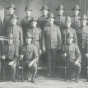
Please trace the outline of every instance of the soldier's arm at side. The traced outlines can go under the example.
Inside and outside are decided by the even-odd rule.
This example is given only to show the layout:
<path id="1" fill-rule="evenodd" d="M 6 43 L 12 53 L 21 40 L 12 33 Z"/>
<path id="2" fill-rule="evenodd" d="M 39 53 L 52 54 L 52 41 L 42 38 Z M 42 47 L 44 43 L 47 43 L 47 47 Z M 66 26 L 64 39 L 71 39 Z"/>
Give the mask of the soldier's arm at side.
<path id="1" fill-rule="evenodd" d="M 57 27 L 57 34 L 59 42 L 58 44 L 60 44 L 57 46 L 61 48 L 62 42 L 62 38 L 61 34 L 60 29 L 61 28 Z"/>
<path id="2" fill-rule="evenodd" d="M 19 35 L 20 39 L 19 37 L 20 40 L 20 45 L 23 45 L 23 32 L 20 26 Z"/>
<path id="3" fill-rule="evenodd" d="M 79 48 L 77 44 L 75 44 L 75 49 L 77 60 L 75 60 L 81 62 L 81 54 Z"/>
<path id="4" fill-rule="evenodd" d="M 37 21 L 39 21 L 37 23 L 37 27 L 40 28 L 40 20 L 39 17 Z"/>
<path id="5" fill-rule="evenodd" d="M 76 31 L 74 33 L 74 41 L 77 45 L 78 43 L 78 41 Z"/>
<path id="6" fill-rule="evenodd" d="M 20 26 L 22 29 L 23 30 L 24 19 L 21 19 Z"/>
<path id="7" fill-rule="evenodd" d="M 39 40 L 40 46 L 40 50 L 42 50 L 42 32 L 40 28 L 40 31 Z"/>
<path id="8" fill-rule="evenodd" d="M 42 50 L 45 51 L 45 32 L 46 28 L 45 27 L 42 33 Z"/>

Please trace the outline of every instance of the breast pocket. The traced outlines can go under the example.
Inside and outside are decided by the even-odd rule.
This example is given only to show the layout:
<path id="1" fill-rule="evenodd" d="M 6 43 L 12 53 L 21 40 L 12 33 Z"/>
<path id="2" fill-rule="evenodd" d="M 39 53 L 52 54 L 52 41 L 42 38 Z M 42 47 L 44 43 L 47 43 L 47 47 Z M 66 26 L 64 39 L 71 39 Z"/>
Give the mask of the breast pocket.
<path id="1" fill-rule="evenodd" d="M 71 58 L 75 59 L 75 48 L 73 48 L 69 50 L 69 55 L 70 53 Z"/>
<path id="2" fill-rule="evenodd" d="M 32 57 L 33 51 L 34 50 L 27 50 L 26 55 L 28 57 Z"/>
<path id="3" fill-rule="evenodd" d="M 34 33 L 34 36 L 35 40 L 39 40 L 39 33 Z"/>
<path id="4" fill-rule="evenodd" d="M 52 31 L 51 34 L 51 39 L 53 40 L 57 40 L 57 31 Z"/>
<path id="5" fill-rule="evenodd" d="M 15 38 L 19 39 L 19 30 L 14 30 L 13 35 L 14 33 Z"/>

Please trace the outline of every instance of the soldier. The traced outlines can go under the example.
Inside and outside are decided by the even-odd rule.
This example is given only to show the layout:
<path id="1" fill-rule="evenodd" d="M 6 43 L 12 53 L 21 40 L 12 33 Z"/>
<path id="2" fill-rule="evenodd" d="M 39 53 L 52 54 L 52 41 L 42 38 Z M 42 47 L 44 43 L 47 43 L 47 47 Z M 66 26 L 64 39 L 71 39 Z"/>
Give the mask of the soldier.
<path id="1" fill-rule="evenodd" d="M 68 33 L 72 33 L 74 36 L 74 42 L 77 43 L 77 37 L 76 30 L 75 29 L 71 27 L 71 19 L 68 15 L 65 20 L 66 26 L 66 30 L 65 28 L 62 32 L 62 39 L 63 41 L 62 42 L 64 45 L 65 37 Z"/>
<path id="2" fill-rule="evenodd" d="M 74 70 L 75 74 L 75 82 L 76 82 L 80 81 L 78 80 L 81 69 L 81 54 L 77 44 L 73 43 L 73 39 L 74 37 L 72 33 L 68 33 L 67 36 L 67 41 L 65 45 L 63 45 L 63 49 L 62 47 L 64 54 L 63 52 L 63 56 L 66 56 L 66 60 L 67 64 L 66 62 L 67 68 L 67 74 L 68 76 L 72 74 L 70 73 L 74 72 L 71 70 Z"/>
<path id="3" fill-rule="evenodd" d="M 61 37 L 61 33 L 59 27 L 54 24 L 54 15 L 51 13 L 49 13 L 47 20 L 48 23 L 47 24 L 44 29 L 43 38 L 43 51 L 47 50 L 46 51 L 48 56 L 47 55 L 48 64 L 48 68 L 49 72 L 48 77 L 53 76 L 55 76 L 55 68 L 57 56 L 57 50 L 60 50 L 62 41 Z"/>
<path id="4" fill-rule="evenodd" d="M 28 7 L 30 6 L 26 6 L 25 8 L 26 9 L 22 11 L 25 11 L 26 17 L 24 17 L 21 21 L 21 25 L 23 32 L 23 37 L 25 37 L 26 31 L 28 28 L 29 26 L 30 28 L 30 24 L 29 23 L 32 18 L 31 14 L 32 10 Z"/>
<path id="5" fill-rule="evenodd" d="M 5 47 L 5 55 L 2 56 L 2 59 L 5 59 L 6 64 L 5 62 L 6 68 L 7 77 L 10 81 L 11 80 L 15 82 L 16 80 L 15 79 L 16 67 L 16 63 L 18 55 L 18 52 L 17 54 L 16 49 L 13 43 L 13 36 L 10 32 L 10 34 L 8 34 L 7 38 L 8 36 L 8 43 Z"/>
<path id="6" fill-rule="evenodd" d="M 41 15 L 38 19 L 38 25 L 42 32 L 43 33 L 45 25 L 46 25 L 47 21 L 47 19 L 46 19 L 48 15 L 49 11 L 48 7 L 45 5 L 41 8 L 43 9 L 40 9 L 42 13 L 42 17 Z M 46 63 L 46 52 L 43 52 L 40 57 L 41 59 L 42 61 L 43 59 L 43 63 Z M 41 65 L 41 60 L 40 63 Z"/>
<path id="7" fill-rule="evenodd" d="M 73 14 L 74 13 L 72 17 L 71 16 L 72 20 L 72 26 L 71 24 L 72 28 L 76 29 L 77 32 L 78 27 L 82 26 L 80 24 L 80 20 L 78 19 L 82 18 L 78 15 L 80 13 L 78 12 L 82 10 L 80 10 L 78 5 L 74 5 L 76 6 L 72 9 L 70 10 L 73 10 Z"/>
<path id="8" fill-rule="evenodd" d="M 41 54 L 41 49 L 42 51 L 41 46 L 42 48 L 41 42 L 42 38 L 41 40 L 41 29 L 37 27 L 37 19 L 36 18 L 32 18 L 31 21 L 31 26 L 28 30 L 27 28 L 27 32 L 29 32 L 32 36 L 34 38 L 32 42 L 37 48 L 38 53 Z"/>
<path id="9" fill-rule="evenodd" d="M 37 66 L 36 62 L 38 59 L 38 54 L 36 46 L 33 44 L 31 42 L 33 38 L 30 33 L 27 32 L 25 40 L 26 42 L 25 46 L 24 44 L 20 51 L 20 58 L 23 58 L 24 63 L 23 66 L 24 70 L 23 68 L 24 74 L 26 76 L 29 74 L 31 74 L 31 82 L 34 83 L 35 81 L 35 77 L 37 70 Z M 30 75 L 28 80 L 29 82 L 30 80 Z"/>
<path id="10" fill-rule="evenodd" d="M 65 9 L 64 10 L 63 5 L 59 5 L 57 9 L 56 10 L 58 11 L 58 15 L 55 19 L 55 24 L 60 27 L 61 33 L 62 31 L 65 27 L 65 18 L 67 17 L 63 16 L 63 13 Z"/>
<path id="11" fill-rule="evenodd" d="M 6 34 L 11 33 L 13 34 L 14 39 L 13 43 L 14 41 L 14 44 L 18 51 L 17 51 L 19 54 L 19 46 L 23 45 L 23 35 L 21 27 L 20 27 L 15 23 L 17 23 L 17 19 L 18 19 L 16 15 L 12 15 L 10 19 L 9 19 L 11 23 L 11 26 L 7 27 L 6 30 Z"/>
<path id="12" fill-rule="evenodd" d="M 39 26 L 41 29 L 42 31 L 44 28 L 46 23 L 46 19 L 48 15 L 49 10 L 47 6 L 45 5 L 41 8 L 43 9 L 39 9 L 42 11 L 43 15 L 40 17 L 38 19 Z"/>
<path id="13" fill-rule="evenodd" d="M 3 34 L 6 35 L 6 28 L 9 26 L 11 26 L 11 23 L 9 19 L 10 19 L 12 15 L 15 15 L 14 12 L 16 9 L 13 4 L 10 4 L 9 7 L 5 8 L 9 10 L 9 14 L 6 15 L 3 22 Z"/>
<path id="14" fill-rule="evenodd" d="M 32 36 L 34 39 L 33 38 L 32 42 L 36 47 L 38 52 L 38 56 L 40 57 L 40 56 L 42 52 L 42 42 L 41 33 L 41 29 L 37 27 L 37 19 L 36 18 L 32 18 L 31 22 L 31 26 L 28 30 L 27 28 L 27 32 L 29 32 Z M 38 59 L 39 59 L 39 58 L 38 58 Z"/>
<path id="15" fill-rule="evenodd" d="M 82 67 L 82 75 L 85 76 L 86 76 L 86 63 L 85 54 L 88 53 L 87 50 L 88 52 L 87 47 L 88 47 L 87 43 L 88 35 L 88 31 L 87 20 L 88 20 L 86 15 L 84 14 L 80 20 L 81 20 L 81 25 L 78 29 L 77 33 L 78 39 L 78 45 L 82 54 L 82 61 L 81 59 Z"/>

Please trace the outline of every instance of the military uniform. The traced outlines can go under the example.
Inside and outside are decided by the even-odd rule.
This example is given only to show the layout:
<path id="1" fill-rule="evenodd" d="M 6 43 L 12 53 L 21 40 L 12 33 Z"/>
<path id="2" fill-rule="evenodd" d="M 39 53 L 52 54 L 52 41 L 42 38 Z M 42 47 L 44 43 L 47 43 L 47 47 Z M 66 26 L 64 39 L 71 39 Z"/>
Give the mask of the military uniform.
<path id="1" fill-rule="evenodd" d="M 65 19 L 66 17 L 62 15 L 59 15 L 55 17 L 55 25 L 56 23 L 57 27 L 58 25 L 62 33 L 62 30 L 64 30 L 65 26 Z M 61 10 L 59 9 L 65 10 L 62 5 L 59 5 L 57 9 L 55 10 Z"/>
<path id="2" fill-rule="evenodd" d="M 38 18 L 38 23 L 41 30 L 44 30 L 44 28 L 47 22 L 47 19 L 46 19 L 48 15 L 45 16 L 45 15 L 42 16 Z M 45 5 L 42 7 L 43 8 L 39 10 L 48 10 L 49 11 L 48 7 Z"/>
<path id="3" fill-rule="evenodd" d="M 72 33 L 74 37 L 74 38 L 73 42 L 77 43 L 77 37 L 76 30 L 74 28 L 70 27 L 65 29 L 62 31 L 62 43 L 64 44 L 65 39 L 65 35 L 66 37 L 68 33 Z M 70 17 L 66 17 L 66 21 L 71 21 L 71 18 Z"/>
<path id="4" fill-rule="evenodd" d="M 70 44 L 66 42 L 67 43 L 62 46 L 62 50 L 65 54 L 66 52 L 66 59 L 67 73 L 67 77 L 71 76 L 74 69 L 75 71 L 75 78 L 77 82 L 81 69 L 81 54 L 77 44 L 73 43 Z M 69 33 L 68 33 L 66 38 L 71 38 L 72 37 L 73 39 L 73 34 Z M 78 62 L 76 65 L 75 62 L 78 61 Z"/>
<path id="5" fill-rule="evenodd" d="M 40 30 L 44 30 L 44 28 L 47 22 L 46 18 L 48 17 L 46 16 L 42 16 L 38 18 L 38 21 L 39 27 L 42 29 Z"/>
<path id="6" fill-rule="evenodd" d="M 47 15 L 49 14 L 45 15 L 44 14 L 38 18 L 38 26 L 41 30 L 42 34 L 44 30 L 44 26 L 45 27 L 47 23 L 47 19 L 45 19 L 49 16 Z M 41 63 L 40 64 L 44 63 L 43 64 L 45 63 L 46 65 L 46 52 L 43 52 L 40 57 L 42 59 L 40 60 L 44 60 L 39 62 Z M 41 8 L 43 9 L 39 9 L 42 11 L 43 10 L 47 10 L 49 13 L 49 10 L 47 6 L 45 5 Z"/>
<path id="7" fill-rule="evenodd" d="M 20 55 L 24 54 L 22 55 L 24 56 L 23 59 L 23 65 L 24 75 L 30 74 L 29 73 L 29 71 L 31 75 L 32 74 L 31 78 L 31 82 L 34 78 L 35 80 L 35 76 L 37 72 L 37 66 L 36 61 L 37 61 L 38 57 L 38 54 L 36 46 L 33 44 L 25 44 L 25 46 L 24 44 L 20 50 Z M 29 67 L 28 66 L 32 60 L 36 60 L 33 64 L 31 65 L 33 66 Z M 32 38 L 32 36 L 28 33 L 27 32 L 26 38 Z M 29 77 L 30 77 L 30 76 L 29 75 Z"/>
<path id="8" fill-rule="evenodd" d="M 47 58 L 48 62 L 49 70 L 49 74 L 51 74 L 51 68 L 54 75 L 55 70 L 56 61 L 57 55 L 56 56 L 57 53 L 57 49 L 61 47 L 62 40 L 61 37 L 61 33 L 59 27 L 53 24 L 52 25 L 48 24 L 47 24 L 44 29 L 43 36 L 43 48 L 44 46 L 47 53 L 48 57 L 47 56 L 48 60 Z M 48 18 L 50 18 L 54 17 L 52 13 L 50 13 Z M 52 64 L 52 68 L 51 66 Z"/>
<path id="9" fill-rule="evenodd" d="M 88 39 L 87 41 L 88 37 L 88 26 L 87 25 L 85 26 L 80 26 L 78 29 L 77 33 L 78 41 L 78 45 L 82 54 L 82 61 L 81 59 L 82 65 L 82 74 L 85 75 L 86 75 L 86 62 L 85 55 L 87 52 L 88 51 L 87 48 L 88 47 L 87 43 Z M 87 19 L 86 15 L 84 15 L 81 20 L 86 20 Z"/>
<path id="10" fill-rule="evenodd" d="M 28 30 L 27 28 L 27 32 L 29 32 L 32 36 L 34 39 L 33 38 L 32 42 L 36 47 L 38 52 L 39 54 L 39 52 L 42 48 L 42 42 L 41 29 L 37 27 L 35 28 L 31 26 Z M 38 21 L 33 18 L 31 21 L 35 21 L 33 20 Z"/>
<path id="11" fill-rule="evenodd" d="M 77 32 L 77 29 L 81 26 L 79 18 L 80 20 L 81 17 L 77 15 L 78 16 L 73 16 L 71 17 L 72 21 L 72 26 L 71 24 L 72 28 L 76 29 Z M 80 10 L 78 5 L 77 5 L 72 9 L 70 10 L 77 10 L 82 11 Z"/>
<path id="12" fill-rule="evenodd" d="M 12 25 L 11 24 L 11 23 L 9 19 L 10 19 L 12 15 L 16 15 L 14 13 L 12 14 L 7 14 L 4 19 L 3 24 L 3 34 L 6 35 L 6 28 Z M 13 8 L 15 10 L 16 9 L 13 4 L 9 4 L 11 5 L 7 8 L 5 9 Z"/>
<path id="13" fill-rule="evenodd" d="M 30 16 L 28 16 L 24 17 L 21 21 L 21 25 L 23 32 L 23 36 L 25 39 L 26 30 L 27 32 L 28 27 L 30 27 L 30 20 L 34 17 Z M 25 10 L 22 11 L 25 11 L 29 10 L 29 9 L 28 5 L 27 7 L 26 5 Z M 30 11 L 32 11 L 31 9 Z"/>
<path id="14" fill-rule="evenodd" d="M 23 33 L 21 27 L 17 25 L 12 25 L 6 28 L 6 34 L 12 33 L 14 38 L 14 43 L 15 47 L 19 50 L 19 46 L 22 45 L 23 45 Z M 14 15 L 10 18 L 16 18 L 16 16 Z M 18 52 L 18 51 L 17 50 L 17 52 Z"/>
<path id="15" fill-rule="evenodd" d="M 14 81 L 15 81 L 15 77 L 16 69 L 16 64 L 18 56 L 18 53 L 15 51 L 17 51 L 13 43 L 9 45 L 8 43 L 5 47 L 5 55 L 6 59 L 5 60 L 6 64 L 5 62 L 6 67 L 7 79 L 11 79 L 10 80 L 12 79 Z M 11 38 L 12 40 L 13 36 L 11 33 L 8 35 L 8 38 Z M 14 63 L 10 65 L 10 62 L 12 62 Z"/>

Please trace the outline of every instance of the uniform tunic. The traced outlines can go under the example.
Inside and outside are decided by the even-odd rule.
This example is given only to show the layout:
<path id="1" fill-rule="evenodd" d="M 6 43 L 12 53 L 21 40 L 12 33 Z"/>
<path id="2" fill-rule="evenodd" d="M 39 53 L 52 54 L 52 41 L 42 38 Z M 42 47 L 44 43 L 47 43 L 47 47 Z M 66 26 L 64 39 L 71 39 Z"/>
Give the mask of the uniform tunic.
<path id="1" fill-rule="evenodd" d="M 81 26 L 80 28 L 79 26 L 77 33 L 78 41 L 78 45 L 80 50 L 82 54 L 82 61 L 81 59 L 82 67 L 82 74 L 85 75 L 86 75 L 86 64 L 87 66 L 86 62 L 87 62 L 85 58 L 85 54 L 88 53 L 88 26 Z"/>
<path id="2" fill-rule="evenodd" d="M 81 69 L 81 54 L 77 44 L 73 43 L 71 44 L 69 44 L 63 45 L 63 49 L 62 47 L 63 52 L 67 53 L 66 59 L 67 73 L 68 76 L 66 77 L 72 77 L 73 71 L 74 69 L 75 73 L 75 77 L 78 77 L 80 73 Z M 77 60 L 78 62 L 76 65 L 74 64 Z"/>
<path id="3" fill-rule="evenodd" d="M 42 42 L 41 29 L 37 27 L 36 28 L 32 27 L 28 29 L 27 28 L 27 32 L 29 32 L 32 36 L 34 38 L 32 42 L 36 47 L 39 54 L 39 50 L 43 49 L 42 48 L 42 44 L 41 46 Z"/>
<path id="4" fill-rule="evenodd" d="M 21 52 L 24 56 L 24 61 L 28 61 L 29 62 L 38 57 L 38 54 L 36 46 L 32 44 L 28 44 L 30 45 L 23 45 L 22 50 L 21 48 Z"/>
<path id="5" fill-rule="evenodd" d="M 23 33 L 21 27 L 20 27 L 17 25 L 12 25 L 8 27 L 7 26 L 6 33 L 7 34 L 12 33 L 13 35 L 14 41 L 14 45 L 17 47 L 19 47 L 19 45 L 23 45 Z"/>
<path id="6" fill-rule="evenodd" d="M 66 37 L 68 33 L 72 33 L 74 37 L 73 40 L 76 44 L 77 42 L 77 37 L 76 30 L 73 28 L 70 27 L 62 31 L 62 42 L 64 45 L 65 41 L 65 35 Z"/>
<path id="7" fill-rule="evenodd" d="M 59 16 L 59 14 L 55 19 L 55 23 L 58 27 L 59 25 L 59 27 L 62 33 L 62 30 L 66 29 L 65 28 L 65 19 L 66 17 L 62 15 L 63 16 Z"/>
<path id="8" fill-rule="evenodd" d="M 53 24 L 54 25 L 47 24 L 44 29 L 43 36 L 43 47 L 45 47 L 47 53 L 47 57 L 48 63 L 49 74 L 53 74 L 54 76 L 56 64 L 57 58 L 57 53 L 58 47 L 61 47 L 62 41 L 61 37 L 61 33 L 59 27 Z"/>
<path id="9" fill-rule="evenodd" d="M 54 25 L 51 25 L 47 24 L 44 29 L 43 38 L 43 47 L 45 45 L 46 50 L 49 49 L 58 49 L 56 48 L 61 47 L 62 41 L 61 37 L 61 33 L 59 27 L 53 24 Z"/>
<path id="10" fill-rule="evenodd" d="M 72 26 L 71 24 L 72 28 L 74 28 L 77 32 L 77 30 L 81 25 L 80 24 L 80 20 L 78 20 L 82 18 L 79 16 L 73 16 L 72 19 Z"/>
<path id="11" fill-rule="evenodd" d="M 38 23 L 41 30 L 44 30 L 44 28 L 47 22 L 47 18 L 46 20 L 47 16 L 43 16 L 45 15 L 42 16 L 38 18 Z"/>
<path id="12" fill-rule="evenodd" d="M 11 24 L 10 17 L 11 19 L 12 15 L 16 15 L 14 14 L 7 14 L 4 19 L 3 24 L 3 33 L 5 37 L 6 35 L 6 28 L 12 25 Z"/>
<path id="13" fill-rule="evenodd" d="M 26 78 L 30 71 L 30 75 L 31 73 L 33 78 L 34 76 L 34 79 L 37 72 L 37 65 L 35 61 L 35 63 L 32 63 L 34 64 L 30 67 L 28 67 L 29 63 L 33 60 L 36 59 L 37 62 L 38 56 L 38 54 L 36 46 L 32 44 L 27 45 L 29 44 L 25 45 L 23 45 L 20 50 L 20 54 L 23 54 L 24 55 L 23 60 L 23 66 L 24 70 L 23 68 L 24 72 L 24 74 Z"/>
<path id="14" fill-rule="evenodd" d="M 26 32 L 28 28 L 29 26 L 30 28 L 30 22 L 32 18 L 32 16 L 30 16 L 26 17 L 28 16 L 24 17 L 21 21 L 21 25 L 23 32 L 23 37 L 25 37 Z"/>
<path id="15" fill-rule="evenodd" d="M 16 68 L 16 64 L 18 56 L 17 50 L 16 49 L 14 45 L 15 44 L 13 44 L 5 46 L 5 55 L 6 57 L 5 61 L 7 63 L 5 63 L 7 76 L 9 78 L 13 77 L 11 78 L 15 79 Z M 8 64 L 11 62 L 13 62 L 13 64 L 11 65 Z"/>

